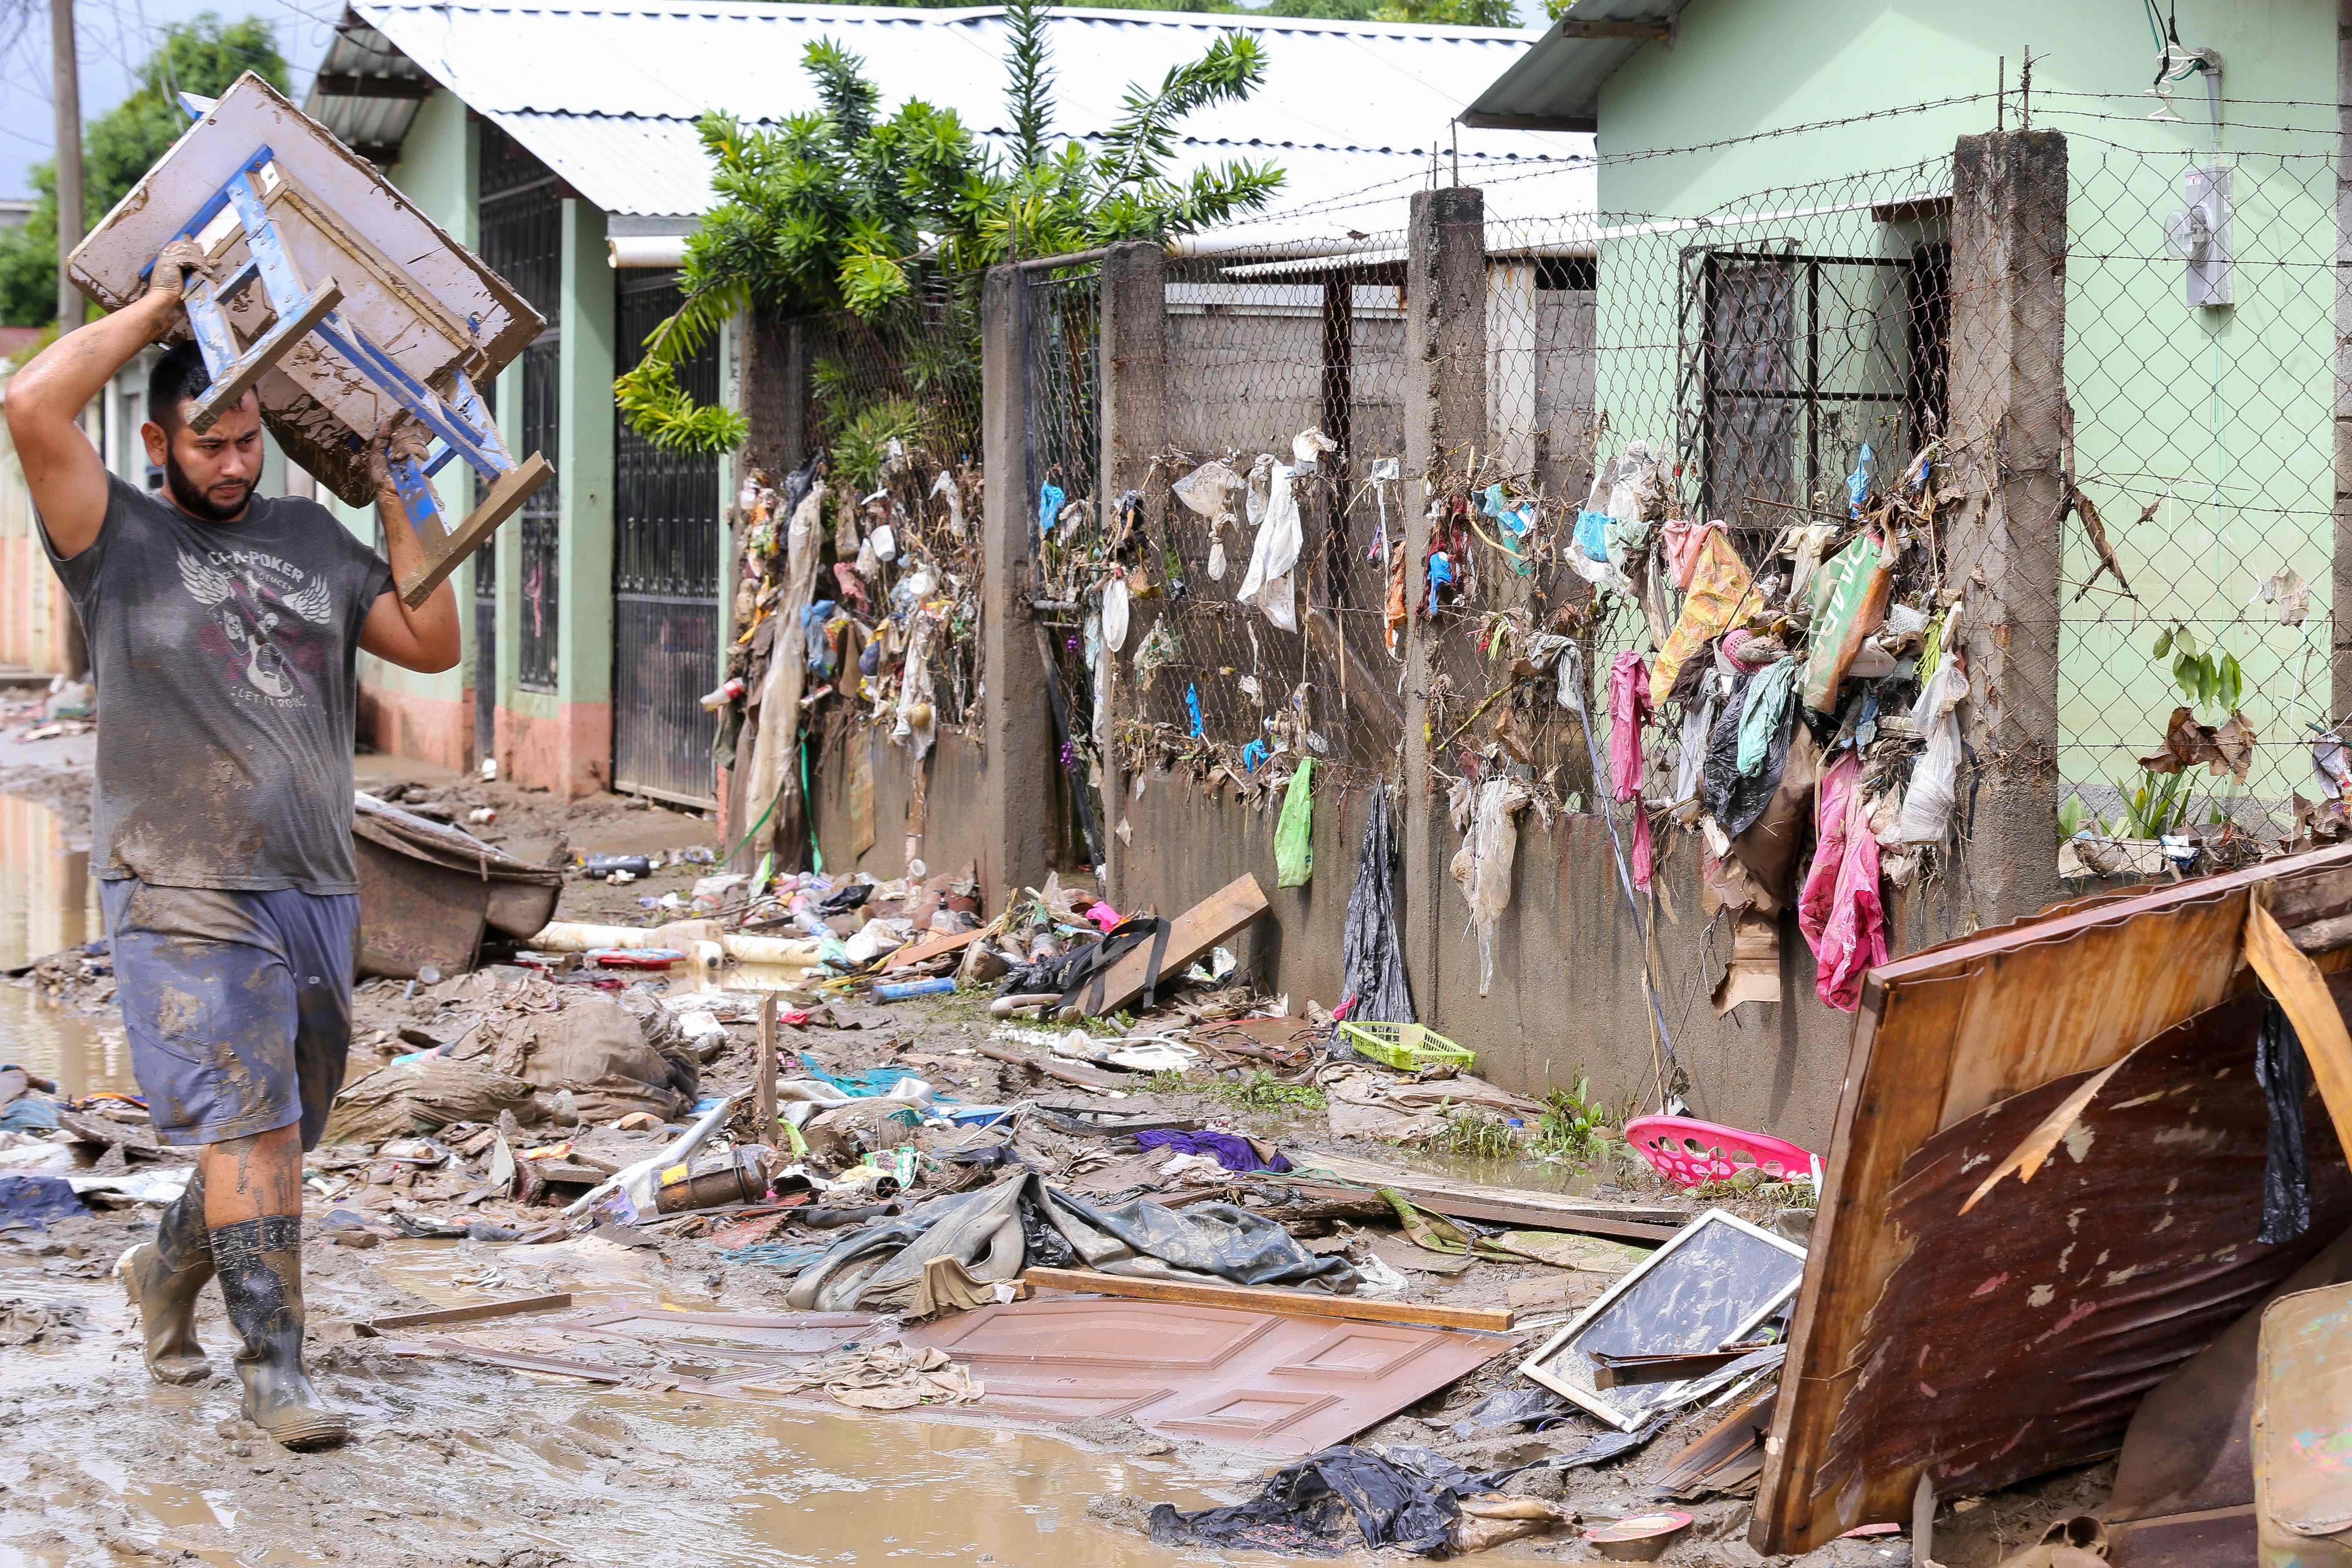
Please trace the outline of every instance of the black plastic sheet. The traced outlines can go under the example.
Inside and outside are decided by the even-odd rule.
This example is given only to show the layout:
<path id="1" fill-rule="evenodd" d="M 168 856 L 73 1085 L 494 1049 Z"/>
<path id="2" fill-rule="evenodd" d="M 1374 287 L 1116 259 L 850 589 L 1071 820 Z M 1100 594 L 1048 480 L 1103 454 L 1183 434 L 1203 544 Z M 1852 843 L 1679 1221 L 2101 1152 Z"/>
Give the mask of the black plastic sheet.
<path id="1" fill-rule="evenodd" d="M 2310 1175 L 2304 1112 L 2307 1086 L 2307 1066 L 2300 1040 L 2279 1004 L 2267 1000 L 2257 1037 L 2254 1071 L 2268 1109 L 2269 1121 L 2262 1223 L 2257 1240 L 2266 1245 L 2294 1241 L 2312 1225 Z"/>
<path id="2" fill-rule="evenodd" d="M 1446 1551 L 1459 1510 L 1458 1496 L 1477 1489 L 1457 1467 L 1424 1450 L 1401 1449 L 1385 1454 L 1368 1447 L 1339 1446 L 1321 1451 L 1273 1475 L 1258 1497 L 1242 1503 L 1184 1514 L 1163 1503 L 1149 1514 L 1150 1534 L 1157 1544 L 1265 1550 L 1296 1555 L 1337 1556 L 1360 1545 L 1434 1556 Z"/>
<path id="3" fill-rule="evenodd" d="M 1348 1016 L 1350 1022 L 1416 1022 L 1408 976 L 1398 936 L 1395 887 L 1397 850 L 1386 789 L 1375 789 L 1372 794 L 1360 854 L 1358 875 L 1350 893 L 1343 935 L 1343 994 L 1356 998 Z"/>

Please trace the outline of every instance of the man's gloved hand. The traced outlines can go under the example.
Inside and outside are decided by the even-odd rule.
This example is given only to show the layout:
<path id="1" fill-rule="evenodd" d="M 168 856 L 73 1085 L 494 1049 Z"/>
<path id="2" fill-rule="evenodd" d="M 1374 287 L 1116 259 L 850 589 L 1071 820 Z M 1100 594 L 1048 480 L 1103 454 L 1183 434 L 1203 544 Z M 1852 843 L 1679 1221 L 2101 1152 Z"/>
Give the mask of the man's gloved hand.
<path id="1" fill-rule="evenodd" d="M 161 319 L 156 329 L 158 341 L 185 336 L 185 318 L 178 308 L 189 273 L 208 278 L 208 266 L 203 247 L 191 238 L 172 241 L 155 257 L 142 301 L 155 301 Z"/>
<path id="2" fill-rule="evenodd" d="M 367 458 L 368 473 L 379 498 L 396 499 L 399 493 L 393 467 L 404 458 L 423 462 L 429 454 L 429 441 L 425 433 L 404 418 L 369 444 Z"/>

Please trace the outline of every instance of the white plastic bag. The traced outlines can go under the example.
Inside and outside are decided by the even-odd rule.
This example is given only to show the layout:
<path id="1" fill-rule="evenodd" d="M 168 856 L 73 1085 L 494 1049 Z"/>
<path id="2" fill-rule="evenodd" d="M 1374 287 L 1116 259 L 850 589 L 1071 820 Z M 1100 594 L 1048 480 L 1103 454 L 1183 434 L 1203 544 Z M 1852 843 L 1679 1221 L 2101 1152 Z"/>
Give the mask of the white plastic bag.
<path id="1" fill-rule="evenodd" d="M 1956 705 L 1969 694 L 1966 677 L 1953 653 L 1944 652 L 1934 677 L 1924 687 L 1910 716 L 1915 725 L 1928 737 L 1927 750 L 1915 764 L 1893 841 L 1904 844 L 1939 844 L 1945 839 L 1955 802 L 1957 765 L 1961 747 Z"/>
<path id="2" fill-rule="evenodd" d="M 1129 592 L 1122 575 L 1114 574 L 1104 587 L 1102 602 L 1102 636 L 1104 646 L 1113 653 L 1122 652 L 1129 630 L 1130 608 Z"/>
<path id="3" fill-rule="evenodd" d="M 1255 604 L 1276 628 L 1291 633 L 1297 630 L 1296 596 L 1292 573 L 1303 548 L 1303 529 L 1292 486 L 1293 468 L 1264 460 L 1270 470 L 1265 501 L 1247 572 L 1236 598 L 1243 604 Z"/>

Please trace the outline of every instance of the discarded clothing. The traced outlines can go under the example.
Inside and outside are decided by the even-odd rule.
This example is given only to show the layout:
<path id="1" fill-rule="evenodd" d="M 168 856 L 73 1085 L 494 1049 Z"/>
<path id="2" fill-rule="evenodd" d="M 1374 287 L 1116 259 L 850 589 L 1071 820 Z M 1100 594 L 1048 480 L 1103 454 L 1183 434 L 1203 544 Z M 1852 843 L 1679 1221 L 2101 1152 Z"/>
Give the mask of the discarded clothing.
<path id="1" fill-rule="evenodd" d="M 1678 592 L 1688 592 L 1706 535 L 1711 529 L 1719 532 L 1719 523 L 1703 524 L 1688 519 L 1664 521 L 1660 530 L 1661 552 L 1670 584 Z"/>
<path id="2" fill-rule="evenodd" d="M 2292 1242 L 2307 1232 L 2312 1220 L 2309 1164 L 2305 1124 L 2307 1066 L 2298 1036 L 2277 1001 L 2266 1002 L 2256 1042 L 2254 1072 L 2270 1116 L 2262 1221 L 2257 1239 L 2267 1246 Z"/>
<path id="3" fill-rule="evenodd" d="M 1450 863 L 1450 873 L 1469 906 L 1472 925 L 1476 933 L 1481 965 L 1480 995 L 1488 994 L 1493 978 L 1493 939 L 1502 911 L 1508 902 L 1517 842 L 1516 816 L 1533 798 L 1526 784 L 1514 776 L 1492 777 L 1465 791 L 1454 813 L 1464 841 Z"/>
<path id="4" fill-rule="evenodd" d="M 1639 797 L 1644 767 L 1640 730 L 1651 712 L 1651 692 L 1655 679 L 1644 683 L 1643 664 L 1637 653 L 1621 652 L 1613 660 L 1608 690 L 1612 715 L 1610 789 L 1612 800 L 1633 803 L 1631 879 L 1638 889 L 1648 890 L 1654 877 L 1654 853 L 1648 815 Z"/>
<path id="5" fill-rule="evenodd" d="M 798 1372 L 761 1380 L 753 1386 L 763 1392 L 788 1394 L 821 1390 L 837 1403 L 854 1408 L 886 1411 L 905 1409 L 922 1405 L 958 1405 L 975 1404 L 984 1396 L 985 1385 L 973 1378 L 968 1367 L 953 1363 L 945 1352 L 935 1347 L 879 1344 L 839 1351 Z"/>
<path id="6" fill-rule="evenodd" d="M 910 1068 L 886 1067 L 850 1070 L 837 1075 L 825 1069 L 804 1052 L 801 1058 L 803 1068 L 814 1078 L 852 1097 L 890 1097 L 900 1083 L 909 1079 L 920 1080 L 920 1074 Z"/>
<path id="7" fill-rule="evenodd" d="M 1343 993 L 1350 1001 L 1347 1016 L 1353 1022 L 1415 1022 L 1412 995 L 1398 934 L 1394 885 L 1397 853 L 1386 789 L 1373 789 L 1360 847 L 1357 879 L 1350 894 L 1342 940 Z"/>
<path id="8" fill-rule="evenodd" d="M 58 1102 L 50 1097 L 36 1093 L 27 1093 L 0 1107 L 0 1131 L 38 1131 L 55 1130 L 58 1125 Z"/>
<path id="9" fill-rule="evenodd" d="M 1848 752 L 1822 777 L 1818 787 L 1816 815 L 1817 853 L 1799 899 L 1799 921 L 1818 963 L 1817 994 L 1825 1004 L 1847 1012 L 1857 1010 L 1864 973 L 1887 959 L 1879 881 L 1879 846 L 1868 822 L 1857 757 Z"/>
<path id="10" fill-rule="evenodd" d="M 795 1310 L 903 1311 L 911 1306 L 930 1259 L 953 1256 L 978 1283 L 1014 1279 L 1025 1266 L 1072 1264 L 1133 1277 L 1227 1281 L 1248 1285 L 1351 1287 L 1360 1278 L 1343 1258 L 1316 1258 L 1269 1218 L 1229 1204 L 1202 1202 L 1177 1211 L 1140 1198 L 1114 1208 L 1098 1208 L 1023 1171 L 988 1187 L 931 1199 L 906 1215 L 879 1221 L 845 1238 L 801 1273 L 787 1299 Z"/>
<path id="11" fill-rule="evenodd" d="M 1210 1546 L 1332 1557 L 1360 1544 L 1374 1550 L 1395 1548 L 1418 1555 L 1442 1554 L 1450 1544 L 1462 1495 L 1479 1489 L 1458 1467 L 1424 1449 L 1342 1446 L 1325 1449 L 1272 1476 L 1257 1498 L 1244 1503 L 1187 1513 L 1160 1503 L 1148 1516 L 1153 1542 L 1163 1546 Z"/>
<path id="12" fill-rule="evenodd" d="M 1737 764 L 1742 776 L 1753 776 L 1763 765 L 1769 745 L 1780 729 L 1790 699 L 1799 664 L 1792 657 L 1783 657 L 1749 679 L 1743 697 L 1739 726 Z"/>
<path id="13" fill-rule="evenodd" d="M 1312 828 L 1313 825 L 1312 778 L 1316 764 L 1313 757 L 1301 758 L 1287 785 L 1276 832 L 1276 857 L 1278 887 L 1286 888 L 1303 886 L 1310 879 L 1313 868 Z"/>
<path id="14" fill-rule="evenodd" d="M 1782 727 L 1769 745 L 1763 765 L 1753 774 L 1742 773 L 1738 766 L 1740 723 L 1746 689 L 1755 677 L 1738 677 L 1708 738 L 1701 781 L 1701 802 L 1728 838 L 1737 839 L 1761 816 L 1773 795 L 1787 752 L 1787 738 L 1794 715 L 1784 716 Z"/>
<path id="15" fill-rule="evenodd" d="M 66 1177 L 45 1174 L 0 1175 L 0 1230 L 21 1228 L 45 1230 L 49 1221 L 88 1213 Z"/>
<path id="16" fill-rule="evenodd" d="M 1262 1159 L 1248 1139 L 1233 1134 L 1212 1131 L 1189 1132 L 1169 1130 L 1141 1131 L 1134 1135 L 1139 1145 L 1146 1149 L 1170 1149 L 1181 1153 L 1211 1157 L 1225 1171 L 1235 1173 L 1260 1172 L 1286 1173 L 1293 1168 L 1287 1159 L 1277 1152 L 1268 1159 Z"/>
<path id="17" fill-rule="evenodd" d="M 1664 703 L 1684 665 L 1731 625 L 1751 604 L 1752 578 L 1722 529 L 1711 525 L 1696 546 L 1696 558 L 1688 576 L 1688 593 L 1675 624 L 1661 648 L 1650 678 L 1649 697 L 1654 705 Z"/>
<path id="18" fill-rule="evenodd" d="M 1497 1120 L 1516 1118 L 1531 1123 L 1544 1113 L 1543 1105 L 1468 1073 L 1426 1081 L 1405 1080 L 1384 1069 L 1335 1062 L 1319 1070 L 1317 1077 L 1326 1095 L 1328 1122 L 1335 1138 L 1362 1137 L 1407 1142 L 1442 1131 L 1445 1110 L 1466 1106 L 1489 1112 Z"/>

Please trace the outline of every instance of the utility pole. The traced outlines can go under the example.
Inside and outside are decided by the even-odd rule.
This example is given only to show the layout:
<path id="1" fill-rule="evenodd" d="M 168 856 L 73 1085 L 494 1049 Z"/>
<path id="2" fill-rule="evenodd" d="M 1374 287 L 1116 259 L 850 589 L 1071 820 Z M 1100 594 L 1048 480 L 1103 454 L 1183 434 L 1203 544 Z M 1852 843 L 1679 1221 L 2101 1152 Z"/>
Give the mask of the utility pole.
<path id="1" fill-rule="evenodd" d="M 85 320 L 83 298 L 67 276 L 67 260 L 84 237 L 85 225 L 81 129 L 73 0 L 50 0 L 52 68 L 58 242 L 58 274 L 59 332 L 77 329 Z"/>

